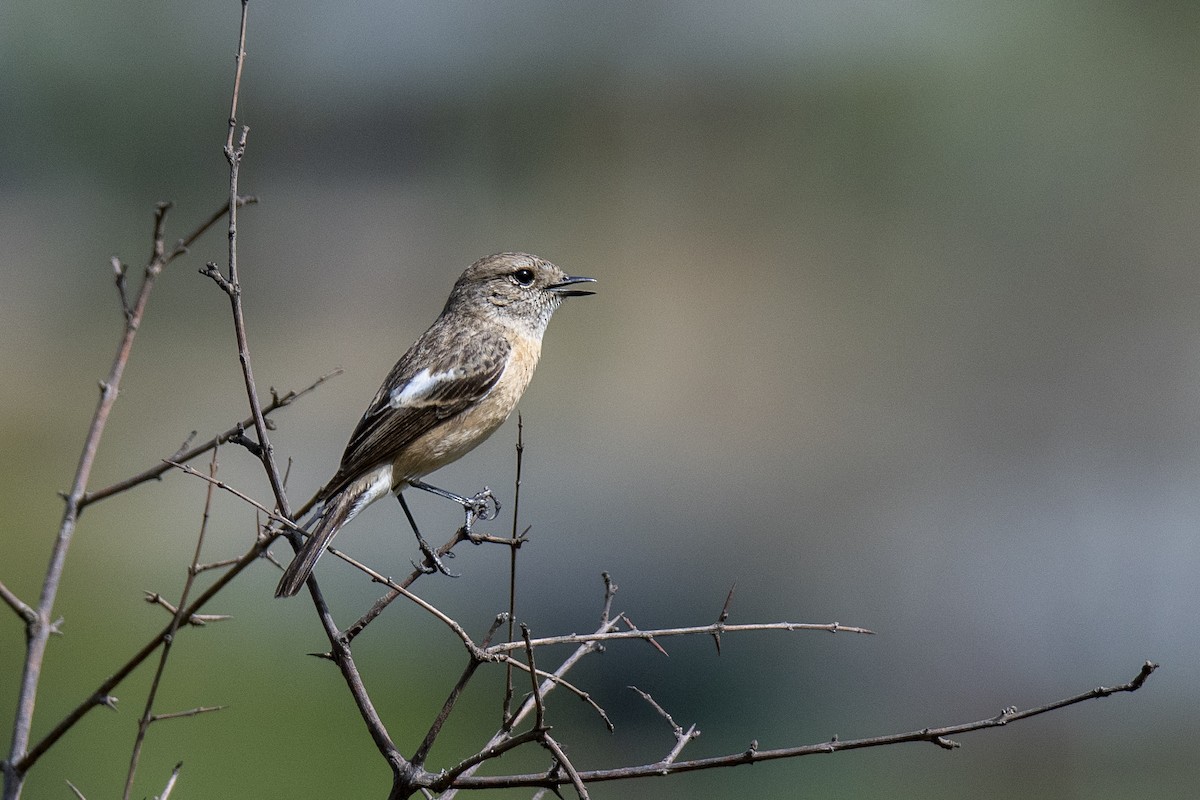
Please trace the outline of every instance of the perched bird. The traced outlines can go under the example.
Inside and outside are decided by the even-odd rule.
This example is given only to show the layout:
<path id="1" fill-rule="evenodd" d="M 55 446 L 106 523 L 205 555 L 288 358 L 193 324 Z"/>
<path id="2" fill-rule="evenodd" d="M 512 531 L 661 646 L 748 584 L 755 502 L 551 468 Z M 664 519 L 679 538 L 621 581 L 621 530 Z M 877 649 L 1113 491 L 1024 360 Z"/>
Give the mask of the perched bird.
<path id="1" fill-rule="evenodd" d="M 539 358 L 543 334 L 552 315 L 566 297 L 594 294 L 573 287 L 595 279 L 566 275 L 558 266 L 531 254 L 502 253 L 483 258 L 468 267 L 458 279 L 440 316 L 392 368 L 351 436 L 336 474 L 321 491 L 322 508 L 314 529 L 283 574 L 276 591 L 276 597 L 294 596 L 308 579 L 316 563 L 339 530 L 370 503 L 395 492 L 426 556 L 436 568 L 446 571 L 418 531 L 401 492 L 409 485 L 457 501 L 468 511 L 468 522 L 487 508 L 485 492 L 468 499 L 422 482 L 421 477 L 460 458 L 487 438 L 506 420 L 527 388 Z"/>

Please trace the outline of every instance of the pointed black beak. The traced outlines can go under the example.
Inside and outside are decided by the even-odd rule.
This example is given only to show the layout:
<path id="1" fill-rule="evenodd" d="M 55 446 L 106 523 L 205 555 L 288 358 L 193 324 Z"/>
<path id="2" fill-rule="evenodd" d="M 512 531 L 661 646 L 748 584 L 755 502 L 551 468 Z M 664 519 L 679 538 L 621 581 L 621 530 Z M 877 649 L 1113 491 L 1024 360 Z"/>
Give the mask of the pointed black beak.
<path id="1" fill-rule="evenodd" d="M 594 278 L 578 276 L 567 276 L 564 280 L 558 283 L 547 286 L 546 290 L 563 297 L 586 296 L 596 294 L 591 291 L 571 289 L 567 287 L 582 283 L 595 282 Z"/>

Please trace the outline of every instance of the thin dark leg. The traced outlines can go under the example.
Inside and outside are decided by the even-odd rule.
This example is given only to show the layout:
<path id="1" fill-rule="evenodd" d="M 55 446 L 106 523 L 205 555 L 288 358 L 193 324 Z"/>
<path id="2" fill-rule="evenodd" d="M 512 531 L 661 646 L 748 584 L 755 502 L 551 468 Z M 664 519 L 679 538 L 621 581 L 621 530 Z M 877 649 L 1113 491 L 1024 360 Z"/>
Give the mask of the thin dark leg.
<path id="1" fill-rule="evenodd" d="M 432 566 L 419 565 L 413 562 L 414 566 L 423 573 L 429 574 L 435 572 L 439 572 L 450 577 L 459 577 L 458 574 L 450 572 L 436 553 L 422 536 L 402 493 L 398 493 L 397 498 L 410 525 L 416 537 L 421 553 L 425 556 L 426 562 Z"/>
<path id="2" fill-rule="evenodd" d="M 477 518 L 487 521 L 497 518 L 501 505 L 488 488 L 469 498 L 448 491 L 416 479 L 411 479 L 406 482 L 413 487 L 456 502 L 463 507 L 466 514 L 465 528 L 468 535 L 471 530 L 471 526 Z"/>

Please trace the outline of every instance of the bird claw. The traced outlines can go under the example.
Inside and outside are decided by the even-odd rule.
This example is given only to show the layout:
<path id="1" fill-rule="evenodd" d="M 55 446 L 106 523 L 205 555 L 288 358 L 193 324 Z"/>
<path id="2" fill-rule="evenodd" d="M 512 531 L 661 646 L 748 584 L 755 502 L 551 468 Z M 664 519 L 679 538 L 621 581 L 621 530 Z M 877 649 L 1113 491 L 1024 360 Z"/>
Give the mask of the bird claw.
<path id="1" fill-rule="evenodd" d="M 469 534 L 472 525 L 475 521 L 490 521 L 497 518 L 501 507 L 499 502 L 490 489 L 486 487 L 468 499 L 464 507 L 466 518 L 465 527 Z"/>
<path id="2" fill-rule="evenodd" d="M 452 572 L 446 567 L 441 558 L 428 544 L 422 537 L 418 536 L 418 545 L 426 560 L 419 564 L 415 561 L 411 562 L 416 569 L 423 574 L 431 574 L 438 572 L 448 577 L 455 578 L 461 577 L 461 574 Z M 450 552 L 445 555 L 452 558 L 454 553 Z"/>

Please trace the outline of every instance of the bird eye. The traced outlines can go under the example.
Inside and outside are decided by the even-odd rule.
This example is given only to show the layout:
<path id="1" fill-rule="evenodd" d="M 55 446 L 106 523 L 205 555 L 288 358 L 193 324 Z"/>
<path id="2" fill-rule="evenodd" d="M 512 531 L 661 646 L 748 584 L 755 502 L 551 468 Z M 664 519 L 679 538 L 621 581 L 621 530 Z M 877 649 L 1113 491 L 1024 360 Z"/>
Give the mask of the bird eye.
<path id="1" fill-rule="evenodd" d="M 530 286 L 534 281 L 535 276 L 533 270 L 526 268 L 522 268 L 512 272 L 512 279 L 519 285 L 525 287 Z"/>

